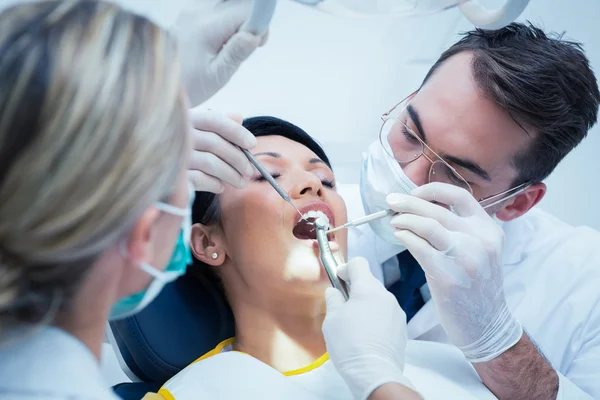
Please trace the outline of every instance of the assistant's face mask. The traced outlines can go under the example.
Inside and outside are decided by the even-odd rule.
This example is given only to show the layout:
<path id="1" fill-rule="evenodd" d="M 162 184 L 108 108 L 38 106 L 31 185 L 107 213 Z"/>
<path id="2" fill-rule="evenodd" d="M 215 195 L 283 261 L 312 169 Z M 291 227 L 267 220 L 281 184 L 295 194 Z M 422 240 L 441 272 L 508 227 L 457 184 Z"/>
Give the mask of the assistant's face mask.
<path id="1" fill-rule="evenodd" d="M 154 278 L 148 287 L 142 291 L 125 297 L 118 301 L 113 307 L 110 314 L 109 319 L 114 320 L 125 318 L 133 315 L 139 312 L 157 297 L 165 285 L 175 280 L 186 272 L 188 266 L 192 261 L 190 248 L 191 220 L 191 206 L 194 200 L 195 190 L 190 186 L 189 203 L 187 208 L 181 208 L 168 204 L 160 202 L 156 203 L 155 207 L 162 211 L 173 215 L 182 217 L 182 223 L 178 239 L 176 243 L 169 263 L 164 270 L 160 270 L 146 263 L 140 263 L 139 268 Z"/>
<path id="2" fill-rule="evenodd" d="M 386 153 L 379 140 L 370 145 L 367 153 L 363 155 L 363 159 L 360 180 L 360 189 L 364 210 L 367 215 L 373 213 L 389 209 L 386 200 L 388 194 L 395 193 L 410 194 L 412 190 L 418 187 L 405 174 L 396 160 Z M 379 237 L 387 242 L 395 245 L 399 247 L 403 247 L 399 242 L 394 235 L 394 229 L 391 225 L 391 216 L 369 222 L 370 226 Z M 405 249 L 399 249 L 400 252 Z"/>

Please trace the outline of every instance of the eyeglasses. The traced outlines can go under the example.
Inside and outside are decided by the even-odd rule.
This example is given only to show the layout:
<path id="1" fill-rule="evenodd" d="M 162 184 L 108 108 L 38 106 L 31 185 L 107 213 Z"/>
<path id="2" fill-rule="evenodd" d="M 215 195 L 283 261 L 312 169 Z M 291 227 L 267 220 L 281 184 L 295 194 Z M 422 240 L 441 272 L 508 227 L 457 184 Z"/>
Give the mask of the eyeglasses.
<path id="1" fill-rule="evenodd" d="M 400 164 L 407 164 L 423 156 L 431 163 L 428 175 L 428 182 L 438 182 L 445 183 L 465 189 L 473 195 L 473 189 L 465 179 L 447 162 L 433 150 L 407 125 L 408 117 L 407 107 L 412 97 L 412 94 L 381 116 L 383 122 L 379 136 L 380 142 L 386 153 L 393 158 Z M 530 183 L 524 183 L 494 195 L 478 199 L 483 208 L 488 208 L 500 203 L 505 200 L 522 192 L 529 187 Z"/>

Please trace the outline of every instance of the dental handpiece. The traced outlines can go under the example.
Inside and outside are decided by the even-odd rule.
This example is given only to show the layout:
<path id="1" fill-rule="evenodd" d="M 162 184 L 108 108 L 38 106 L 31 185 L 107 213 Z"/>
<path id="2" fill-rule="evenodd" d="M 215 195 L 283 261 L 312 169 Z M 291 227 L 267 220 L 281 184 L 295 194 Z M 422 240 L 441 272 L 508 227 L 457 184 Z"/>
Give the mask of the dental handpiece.
<path id="1" fill-rule="evenodd" d="M 356 219 L 345 224 L 329 230 L 327 233 L 335 232 L 336 231 L 354 226 L 359 226 L 369 222 L 389 216 L 393 215 L 394 211 L 390 209 L 381 211 L 362 217 Z"/>
<path id="2" fill-rule="evenodd" d="M 301 217 L 304 216 L 293 203 L 290 197 L 285 190 L 283 190 L 264 166 L 246 149 L 240 148 L 249 160 L 259 172 L 283 199 L 290 204 L 291 204 Z"/>
<path id="3" fill-rule="evenodd" d="M 338 266 L 331 250 L 327 236 L 327 232 L 329 225 L 323 218 L 317 218 L 314 224 L 316 231 L 316 236 L 320 252 L 320 259 L 331 283 L 334 288 L 340 290 L 346 300 L 349 298 L 347 284 L 337 276 L 337 268 Z"/>

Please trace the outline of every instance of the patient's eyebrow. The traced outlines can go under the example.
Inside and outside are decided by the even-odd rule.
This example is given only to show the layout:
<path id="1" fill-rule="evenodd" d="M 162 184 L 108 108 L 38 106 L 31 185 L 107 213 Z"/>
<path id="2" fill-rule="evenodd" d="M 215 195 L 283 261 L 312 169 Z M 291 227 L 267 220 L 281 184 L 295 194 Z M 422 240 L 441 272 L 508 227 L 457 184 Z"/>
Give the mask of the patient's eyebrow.
<path id="1" fill-rule="evenodd" d="M 255 157 L 260 156 L 269 156 L 275 158 L 282 158 L 282 156 L 280 153 L 272 152 L 261 152 L 254 154 Z"/>
<path id="2" fill-rule="evenodd" d="M 279 159 L 283 158 L 282 154 L 275 152 L 261 152 L 254 154 L 255 157 L 262 156 L 268 156 Z M 317 164 L 324 164 L 326 167 L 327 165 L 324 161 L 317 157 L 316 157 L 309 159 L 308 163 L 312 165 Z"/>

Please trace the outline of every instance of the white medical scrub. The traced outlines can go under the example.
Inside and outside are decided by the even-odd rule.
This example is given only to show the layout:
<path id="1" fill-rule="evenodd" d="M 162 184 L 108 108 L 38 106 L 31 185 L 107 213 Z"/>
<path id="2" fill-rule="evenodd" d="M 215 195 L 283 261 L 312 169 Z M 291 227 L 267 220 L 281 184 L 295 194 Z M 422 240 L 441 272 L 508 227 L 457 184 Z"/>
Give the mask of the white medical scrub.
<path id="1" fill-rule="evenodd" d="M 307 366 L 292 371 L 278 372 L 268 365 L 241 352 L 233 351 L 234 339 L 228 339 L 184 369 L 164 385 L 158 393 L 163 400 L 193 400 L 201 398 L 253 398 L 301 399 L 354 400 L 350 390 L 326 354 Z M 405 375 L 425 399 L 459 399 L 463 400 L 478 399 L 496 399 L 481 382 L 475 371 L 459 350 L 449 345 L 419 341 L 409 341 L 406 350 L 406 358 Z M 274 391 L 284 393 L 287 389 L 287 393 L 280 396 L 273 396 Z"/>
<path id="2" fill-rule="evenodd" d="M 106 384 L 103 379 L 98 361 L 89 349 L 81 342 L 71 335 L 57 328 L 44 326 L 36 331 L 14 331 L 4 334 L 0 343 L 0 400 L 115 400 L 119 399 Z"/>
<path id="3" fill-rule="evenodd" d="M 505 233 L 504 255 L 504 287 L 508 306 L 519 320 L 527 332 L 559 375 L 559 399 L 600 399 L 600 233 L 588 227 L 572 227 L 535 207 L 522 217 L 502 225 Z M 399 270 L 396 255 L 399 249 L 379 239 L 367 225 L 349 230 L 349 257 L 361 256 L 367 258 L 375 275 L 388 286 L 399 279 Z M 408 338 L 440 342 L 447 342 L 447 337 L 440 324 L 426 284 L 421 290 L 426 303 L 408 323 Z M 358 185 L 347 185 L 341 192 L 347 204 L 349 220 L 364 215 Z"/>

